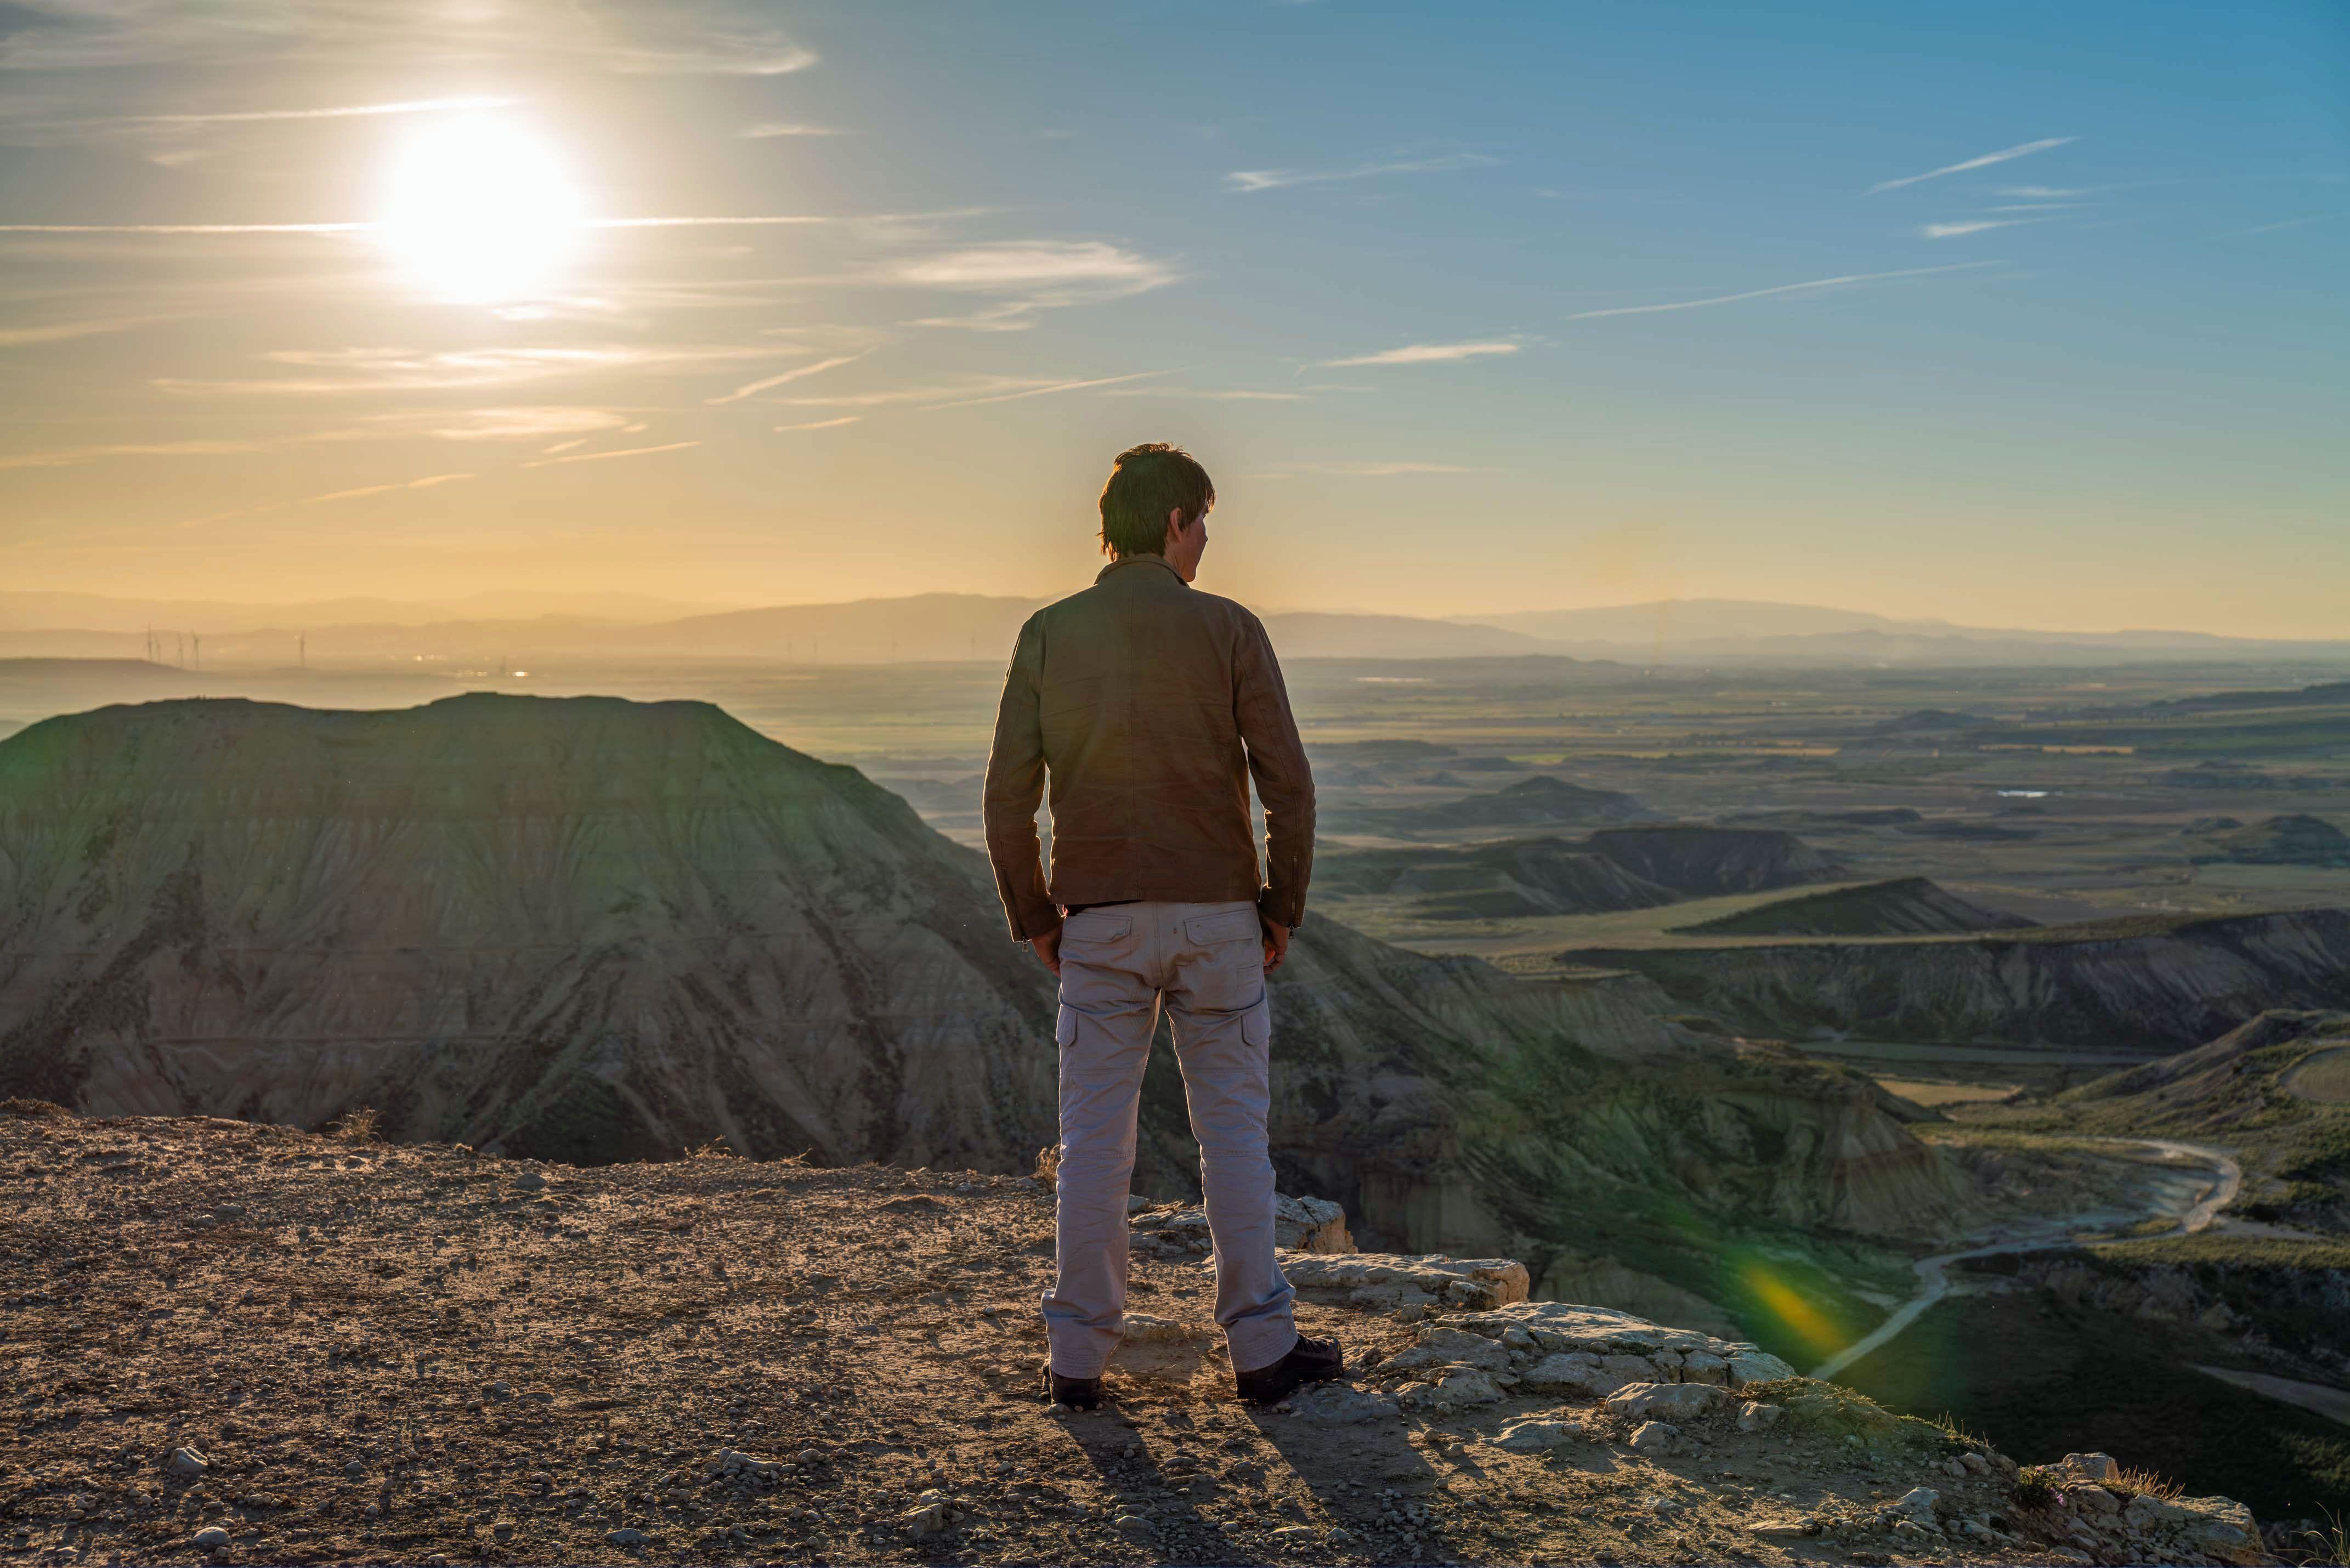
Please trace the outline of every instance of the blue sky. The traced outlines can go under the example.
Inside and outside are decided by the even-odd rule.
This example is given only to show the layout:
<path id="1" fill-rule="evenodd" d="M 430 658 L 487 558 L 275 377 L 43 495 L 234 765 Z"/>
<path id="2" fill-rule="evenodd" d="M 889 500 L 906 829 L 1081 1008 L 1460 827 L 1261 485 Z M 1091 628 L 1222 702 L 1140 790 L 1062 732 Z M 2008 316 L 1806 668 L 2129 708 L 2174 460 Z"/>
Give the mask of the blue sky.
<path id="1" fill-rule="evenodd" d="M 933 590 L 1051 593 L 1087 579 L 1091 500 L 1110 453 L 1136 439 L 1183 440 L 1209 462 L 1222 491 L 1206 585 L 1273 607 L 1466 613 L 1700 596 L 1784 598 L 1983 623 L 2350 636 L 2343 263 L 2350 251 L 2350 16 L 2330 5 L 1983 6 L 1138 5 L 595 6 L 575 4 L 68 5 L 0 3 L 0 541 L 15 586 L 262 599 L 552 587 L 758 603 Z M 425 262 L 393 191 L 403 167 L 435 192 L 488 168 L 486 241 L 445 232 L 476 209 L 427 214 L 459 270 L 560 223 L 559 260 L 465 295 Z M 417 151 L 439 139 L 487 150 L 451 166 Z"/>

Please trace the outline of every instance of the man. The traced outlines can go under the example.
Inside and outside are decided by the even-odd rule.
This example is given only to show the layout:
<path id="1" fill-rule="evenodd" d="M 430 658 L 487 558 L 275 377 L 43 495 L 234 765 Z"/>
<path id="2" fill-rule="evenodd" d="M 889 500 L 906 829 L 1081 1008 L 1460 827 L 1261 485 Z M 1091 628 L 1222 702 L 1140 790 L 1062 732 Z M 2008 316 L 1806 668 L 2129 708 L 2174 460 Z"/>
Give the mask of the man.
<path id="1" fill-rule="evenodd" d="M 1280 966 L 1303 912 L 1314 835 L 1313 784 L 1276 660 L 1260 620 L 1234 602 L 1193 589 L 1215 493 L 1204 468 L 1181 449 L 1153 442 L 1121 452 L 1099 499 L 1102 549 L 1113 558 L 1090 588 L 1039 610 L 1021 629 L 1007 675 L 984 784 L 987 846 L 1012 931 L 1060 979 L 1056 1281 L 1042 1300 L 1051 1348 L 1043 1386 L 1053 1401 L 1087 1409 L 1099 1404 L 1101 1374 L 1122 1333 L 1128 1257 L 1128 1195 L 1136 1147 L 1138 1098 L 1160 1004 L 1167 1006 L 1201 1162 L 1201 1182 L 1215 1254 L 1216 1306 L 1243 1399 L 1269 1402 L 1344 1369 L 1336 1342 L 1300 1337 L 1274 1246 L 1274 1179 L 1266 1144 L 1270 1019 L 1264 975 Z M 1050 877 L 1042 864 L 1035 816 L 1049 775 L 1053 826 Z M 1247 800 L 1252 777 L 1264 811 L 1266 857 L 1262 878 Z"/>

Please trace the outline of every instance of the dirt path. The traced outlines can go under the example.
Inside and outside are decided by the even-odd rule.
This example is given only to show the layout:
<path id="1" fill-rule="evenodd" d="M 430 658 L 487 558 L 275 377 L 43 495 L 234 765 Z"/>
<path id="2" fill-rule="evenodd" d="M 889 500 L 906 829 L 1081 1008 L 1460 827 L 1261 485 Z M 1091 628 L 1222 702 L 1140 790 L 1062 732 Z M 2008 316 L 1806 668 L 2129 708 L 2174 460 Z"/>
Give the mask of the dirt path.
<path id="1" fill-rule="evenodd" d="M 1985 1256 L 2075 1247 L 2099 1237 L 2081 1235 L 2068 1221 L 2055 1220 L 2013 1231 L 1987 1243 L 1919 1260 L 1912 1266 L 1918 1283 L 1915 1293 L 1866 1336 L 1819 1365 L 1808 1376 L 1826 1380 L 1895 1339 L 1949 1292 L 1948 1268 L 1952 1263 Z M 2171 1140 L 2145 1138 L 2100 1138 L 2088 1141 L 2117 1147 L 2152 1150 L 2170 1159 L 2187 1159 L 2209 1164 L 2214 1176 L 2210 1186 L 2179 1219 L 2172 1230 L 2142 1240 L 2192 1234 L 2206 1229 L 2241 1190 L 2243 1174 L 2238 1163 L 2220 1149 Z"/>

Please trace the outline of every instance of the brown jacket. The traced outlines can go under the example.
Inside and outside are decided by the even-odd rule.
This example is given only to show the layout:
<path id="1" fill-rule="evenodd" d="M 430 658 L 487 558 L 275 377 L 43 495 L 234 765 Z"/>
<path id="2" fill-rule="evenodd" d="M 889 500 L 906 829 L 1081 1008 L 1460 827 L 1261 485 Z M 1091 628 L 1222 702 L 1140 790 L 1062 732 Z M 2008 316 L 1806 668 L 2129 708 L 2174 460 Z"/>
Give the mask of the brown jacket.
<path id="1" fill-rule="evenodd" d="M 1041 609 L 1022 627 L 1006 678 L 983 787 L 986 845 L 1014 938 L 1024 941 L 1060 924 L 1060 906 L 1140 899 L 1192 902 L 1256 899 L 1264 917 L 1293 928 L 1302 921 L 1315 831 L 1314 785 L 1275 657 L 1260 620 L 1236 602 L 1192 589 L 1162 557 L 1145 554 L 1111 563 L 1091 587 Z M 1042 863 L 1035 817 L 1049 773 L 1053 831 L 1050 880 Z M 1248 806 L 1251 776 L 1265 815 L 1266 876 L 1262 880 Z"/>

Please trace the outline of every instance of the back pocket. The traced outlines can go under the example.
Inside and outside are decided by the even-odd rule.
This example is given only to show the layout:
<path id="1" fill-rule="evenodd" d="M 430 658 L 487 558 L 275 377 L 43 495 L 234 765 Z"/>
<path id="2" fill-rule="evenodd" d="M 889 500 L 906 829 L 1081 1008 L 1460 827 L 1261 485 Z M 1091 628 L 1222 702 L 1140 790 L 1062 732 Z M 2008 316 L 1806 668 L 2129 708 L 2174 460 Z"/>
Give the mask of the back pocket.
<path id="1" fill-rule="evenodd" d="M 1193 946 L 1204 947 L 1226 942 L 1261 939 L 1262 929 L 1255 909 L 1250 908 L 1190 918 L 1184 925 L 1187 940 Z"/>

